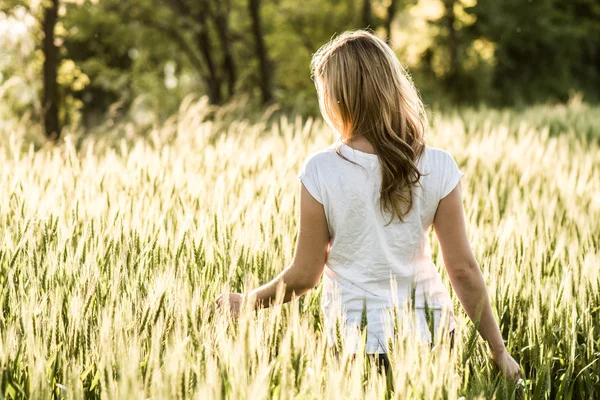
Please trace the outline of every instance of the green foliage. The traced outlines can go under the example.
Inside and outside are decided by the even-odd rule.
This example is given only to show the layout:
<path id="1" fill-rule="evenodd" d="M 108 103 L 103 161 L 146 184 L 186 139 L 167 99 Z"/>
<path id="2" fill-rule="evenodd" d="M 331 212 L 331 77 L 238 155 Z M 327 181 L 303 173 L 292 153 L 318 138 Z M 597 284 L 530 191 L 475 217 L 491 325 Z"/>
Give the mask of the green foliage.
<path id="1" fill-rule="evenodd" d="M 186 96 L 211 94 L 211 82 L 218 81 L 219 104 L 244 102 L 251 112 L 262 109 L 260 68 L 247 0 L 130 0 L 62 0 L 55 34 L 60 48 L 59 73 L 61 119 L 70 131 L 82 126 L 91 128 L 110 120 L 123 118 L 148 127 L 165 120 L 176 111 Z M 559 1 L 555 0 L 397 0 L 395 18 L 392 24 L 392 43 L 402 62 L 408 66 L 426 103 L 441 106 L 460 104 L 505 106 L 564 101 L 579 94 L 589 103 L 600 100 L 600 3 L 596 0 Z M 364 0 L 294 1 L 293 0 L 260 1 L 260 11 L 276 106 L 284 113 L 295 112 L 305 115 L 319 115 L 314 85 L 310 78 L 309 65 L 312 54 L 334 35 L 349 29 L 363 28 Z M 0 56 L 0 115 L 6 118 L 16 116 L 37 120 L 41 119 L 42 63 L 40 20 L 46 3 L 27 0 L 4 0 L 0 6 L 0 23 L 5 27 L 0 42 L 4 50 Z M 384 37 L 389 0 L 371 0 L 371 29 Z M 227 51 L 235 64 L 232 88 L 228 87 Z M 220 29 L 225 21 L 228 29 L 224 37 Z M 213 74 L 206 58 L 211 58 Z"/>
<path id="2" fill-rule="evenodd" d="M 142 114 L 152 114 L 163 120 L 176 111 L 184 95 L 191 90 L 197 89 L 197 85 L 189 84 L 183 89 L 181 82 L 190 81 L 190 71 L 182 71 L 182 65 L 186 61 L 170 38 L 150 24 L 155 20 L 165 20 L 172 24 L 176 24 L 169 12 L 156 1 L 129 1 L 125 3 L 113 0 L 108 0 L 95 3 L 86 2 L 82 5 L 73 5 L 68 7 L 64 20 L 65 29 L 70 33 L 63 48 L 63 57 L 73 60 L 89 78 L 90 84 L 84 89 L 72 94 L 83 102 L 87 125 L 97 125 L 112 104 L 119 103 L 119 107 L 131 111 L 134 118 L 142 118 Z"/>
<path id="3" fill-rule="evenodd" d="M 293 109 L 303 114 L 317 115 L 318 111 L 314 86 L 310 76 L 309 66 L 312 55 L 335 34 L 350 29 L 354 29 L 360 26 L 360 2 L 338 0 L 325 2 L 317 0 L 309 0 L 301 2 L 284 1 L 265 3 L 263 10 L 267 34 L 266 38 L 275 66 L 277 96 L 284 108 Z"/>
<path id="4" fill-rule="evenodd" d="M 566 101 L 572 91 L 581 91 L 589 101 L 599 101 L 598 90 L 600 82 L 600 2 L 592 0 L 557 1 L 553 0 L 509 0 L 500 2 L 492 0 L 478 0 L 474 6 L 465 9 L 477 19 L 465 33 L 470 39 L 485 38 L 494 43 L 495 49 L 493 76 L 489 89 L 490 101 L 503 104 L 517 104 L 530 103 L 541 100 Z"/>

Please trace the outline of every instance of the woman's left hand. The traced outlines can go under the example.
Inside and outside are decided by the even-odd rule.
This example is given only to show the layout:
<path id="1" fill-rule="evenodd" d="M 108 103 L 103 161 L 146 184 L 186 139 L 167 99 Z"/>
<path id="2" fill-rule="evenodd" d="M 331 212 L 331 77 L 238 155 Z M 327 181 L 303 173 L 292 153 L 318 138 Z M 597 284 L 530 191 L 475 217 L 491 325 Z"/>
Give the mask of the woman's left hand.
<path id="1" fill-rule="evenodd" d="M 217 309 L 225 310 L 228 305 L 229 311 L 233 316 L 237 317 L 240 313 L 244 297 L 241 293 L 221 293 L 215 300 L 217 304 Z"/>

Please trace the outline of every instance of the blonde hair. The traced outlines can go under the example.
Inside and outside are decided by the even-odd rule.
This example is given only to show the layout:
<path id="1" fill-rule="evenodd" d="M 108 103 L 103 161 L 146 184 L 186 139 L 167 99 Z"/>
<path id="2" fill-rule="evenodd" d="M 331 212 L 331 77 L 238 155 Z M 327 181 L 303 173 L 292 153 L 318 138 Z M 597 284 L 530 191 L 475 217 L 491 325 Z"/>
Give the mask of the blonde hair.
<path id="1" fill-rule="evenodd" d="M 428 123 L 423 103 L 409 76 L 390 47 L 383 41 L 367 30 L 346 31 L 321 47 L 314 55 L 311 62 L 311 73 L 317 89 L 321 112 L 328 123 L 341 134 L 342 141 L 362 136 L 374 147 L 382 168 L 382 179 L 380 203 L 381 209 L 392 214 L 391 222 L 396 215 L 400 220 L 411 210 L 413 191 L 422 175 L 418 169 L 417 162 L 425 148 L 424 136 Z M 338 146 L 337 153 L 341 154 Z"/>

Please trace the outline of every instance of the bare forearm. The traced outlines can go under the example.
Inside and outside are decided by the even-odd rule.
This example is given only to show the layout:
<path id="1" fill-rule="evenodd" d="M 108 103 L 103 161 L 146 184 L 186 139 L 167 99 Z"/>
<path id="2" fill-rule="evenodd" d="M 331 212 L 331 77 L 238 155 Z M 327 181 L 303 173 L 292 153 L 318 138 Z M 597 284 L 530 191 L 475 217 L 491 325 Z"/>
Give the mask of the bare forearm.
<path id="1" fill-rule="evenodd" d="M 295 276 L 295 272 L 291 265 L 287 267 L 271 281 L 249 292 L 246 296 L 250 301 L 254 301 L 254 308 L 265 308 L 270 306 L 276 299 L 278 291 L 278 287 L 282 284 L 284 285 L 284 294 L 282 302 L 285 303 L 291 301 L 293 295 L 300 296 L 307 292 L 311 287 L 305 284 Z"/>
<path id="2" fill-rule="evenodd" d="M 477 265 L 460 273 L 456 273 L 450 278 L 455 291 L 462 305 L 470 319 L 474 322 L 479 318 L 480 322 L 478 327 L 478 331 L 482 337 L 488 344 L 493 353 L 501 352 L 505 350 L 505 346 L 498 326 L 493 314 L 484 279 Z"/>

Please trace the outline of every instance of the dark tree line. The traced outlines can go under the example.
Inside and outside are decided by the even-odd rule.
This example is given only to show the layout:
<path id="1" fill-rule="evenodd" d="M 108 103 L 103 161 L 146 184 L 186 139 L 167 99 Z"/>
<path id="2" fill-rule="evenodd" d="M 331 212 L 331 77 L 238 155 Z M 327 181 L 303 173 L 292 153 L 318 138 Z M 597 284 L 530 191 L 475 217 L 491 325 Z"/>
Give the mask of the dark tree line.
<path id="1" fill-rule="evenodd" d="M 205 87 L 210 104 L 219 105 L 236 95 L 238 76 L 238 67 L 232 48 L 235 41 L 240 39 L 230 30 L 230 17 L 232 10 L 231 0 L 151 0 L 145 4 L 133 2 L 114 3 L 113 9 L 123 15 L 123 20 L 131 22 L 135 20 L 170 37 L 186 57 Z M 57 79 L 57 68 L 59 63 L 58 50 L 54 43 L 54 32 L 58 19 L 59 0 L 53 0 L 44 8 L 43 33 L 43 52 L 44 50 L 42 115 L 46 135 L 53 140 L 59 139 L 61 128 L 58 109 L 60 103 Z M 273 79 L 274 69 L 264 37 L 265 35 L 261 15 L 261 0 L 246 0 L 255 54 L 258 61 L 259 86 L 262 104 L 267 104 L 274 100 L 273 91 Z M 386 42 L 390 42 L 392 35 L 392 23 L 397 12 L 398 0 L 391 0 L 386 9 L 385 18 L 373 21 L 370 0 L 363 0 L 363 27 L 375 29 L 379 26 L 384 26 L 386 34 Z M 161 14 L 157 13 L 153 1 L 157 1 L 172 12 L 172 19 L 165 21 Z M 307 41 L 307 50 L 316 51 L 317 45 Z M 216 39 L 211 35 L 211 31 L 216 32 Z M 404 7 L 414 3 L 403 2 Z"/>
<path id="2" fill-rule="evenodd" d="M 125 23 L 133 23 L 145 25 L 171 40 L 185 56 L 203 84 L 211 104 L 219 105 L 231 99 L 236 94 L 238 79 L 238 67 L 232 48 L 235 41 L 241 39 L 233 34 L 230 28 L 230 17 L 232 10 L 231 0 L 145 0 L 125 2 L 107 2 L 105 11 L 117 13 Z M 60 61 L 60 53 L 56 43 L 55 31 L 59 18 L 59 0 L 50 0 L 42 4 L 40 13 L 41 37 L 41 47 L 43 55 L 41 109 L 41 116 L 46 136 L 53 141 L 60 137 L 61 129 L 59 114 L 61 99 L 57 78 Z M 273 101 L 273 67 L 264 38 L 264 30 L 262 24 L 260 0 L 246 0 L 256 55 L 259 65 L 260 88 L 263 105 Z M 1 12 L 9 13 L 18 7 L 26 8 L 32 16 L 37 14 L 27 1 L 15 0 L 0 9 Z M 157 11 L 157 7 L 163 7 L 162 12 Z"/>
<path id="3" fill-rule="evenodd" d="M 31 33 L 41 54 L 39 103 L 34 107 L 48 138 L 57 141 L 62 130 L 79 112 L 85 125 L 92 126 L 104 119 L 103 114 L 118 107 L 125 111 L 141 96 L 147 95 L 155 104 L 153 111 L 162 119 L 171 115 L 185 95 L 193 92 L 207 95 L 211 105 L 223 105 L 247 93 L 261 105 L 277 102 L 296 111 L 306 113 L 319 112 L 307 68 L 312 54 L 335 34 L 348 29 L 370 28 L 393 45 L 407 27 L 394 24 L 400 14 L 405 23 L 411 7 L 422 4 L 417 0 L 251 0 L 83 0 L 79 2 L 16 0 L 1 0 L 0 17 L 19 14 L 14 11 L 23 8 L 37 21 Z M 410 70 L 425 100 L 444 101 L 452 105 L 485 103 L 504 106 L 527 104 L 539 101 L 566 101 L 573 89 L 584 93 L 588 102 L 600 99 L 600 0 L 573 0 L 566 2 L 551 0 L 479 0 L 467 7 L 462 0 L 437 0 L 441 15 L 428 21 L 432 29 L 427 38 L 429 45 L 419 56 L 418 64 L 410 66 Z M 8 77 L 29 66 L 13 65 L 0 72 Z M 89 79 L 86 85 L 71 85 L 78 73 Z M 176 75 L 178 84 L 167 89 L 167 74 Z M 71 63 L 68 80 L 60 66 L 66 61 Z"/>

